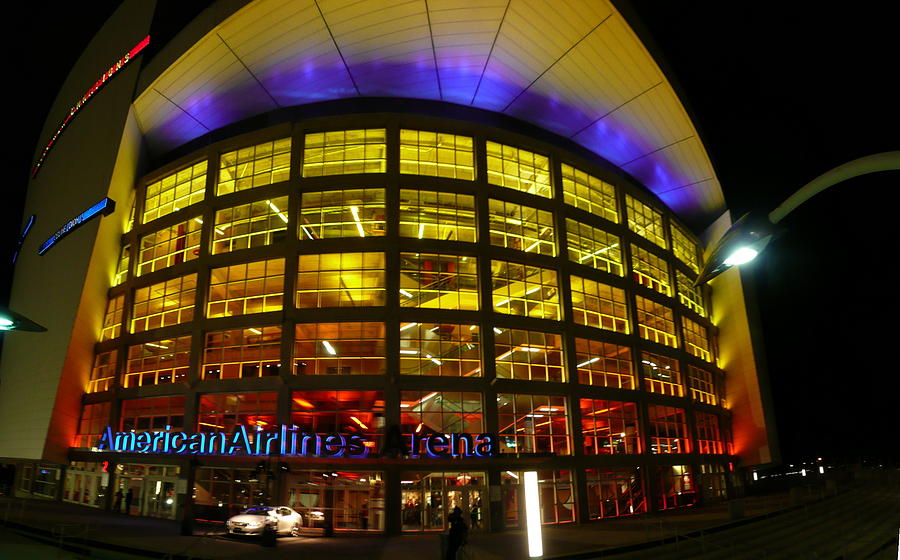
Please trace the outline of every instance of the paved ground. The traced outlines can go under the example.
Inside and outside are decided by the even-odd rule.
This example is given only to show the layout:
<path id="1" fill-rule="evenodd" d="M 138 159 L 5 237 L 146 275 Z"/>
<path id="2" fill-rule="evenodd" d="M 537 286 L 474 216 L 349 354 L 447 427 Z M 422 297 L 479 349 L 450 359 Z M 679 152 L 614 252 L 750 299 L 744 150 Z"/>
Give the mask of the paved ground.
<path id="1" fill-rule="evenodd" d="M 131 517 L 70 504 L 32 500 L 0 499 L 0 527 L 6 521 L 8 529 L 0 533 L 0 560 L 100 558 L 120 560 L 152 557 L 163 558 L 281 559 L 301 557 L 305 560 L 381 559 L 388 560 L 439 559 L 439 537 L 435 534 L 390 537 L 366 535 L 340 534 L 332 539 L 319 536 L 280 537 L 276 548 L 264 548 L 255 540 L 230 538 L 214 533 L 192 536 L 179 536 L 179 525 L 170 521 Z M 575 555 L 582 558 L 598 558 L 602 549 L 605 557 L 628 546 L 680 537 L 681 547 L 685 546 L 685 535 L 722 526 L 731 522 L 728 503 L 703 508 L 678 510 L 654 515 L 612 520 L 575 526 L 549 526 L 544 528 L 545 558 Z M 524 534 L 518 530 L 498 534 L 471 534 L 466 553 L 461 560 L 501 560 L 527 558 Z M 798 492 L 745 499 L 746 518 L 776 514 L 799 502 L 810 504 L 821 501 L 824 493 L 820 489 L 807 488 Z M 47 542 L 64 542 L 70 550 L 64 551 L 29 542 L 21 535 L 36 536 L 36 531 L 42 532 Z M 666 547 L 629 553 L 628 558 L 656 558 Z M 676 551 L 671 558 L 695 558 L 695 551 L 686 556 Z M 102 543 L 103 549 L 92 545 Z M 823 504 L 838 498 L 828 498 Z"/>

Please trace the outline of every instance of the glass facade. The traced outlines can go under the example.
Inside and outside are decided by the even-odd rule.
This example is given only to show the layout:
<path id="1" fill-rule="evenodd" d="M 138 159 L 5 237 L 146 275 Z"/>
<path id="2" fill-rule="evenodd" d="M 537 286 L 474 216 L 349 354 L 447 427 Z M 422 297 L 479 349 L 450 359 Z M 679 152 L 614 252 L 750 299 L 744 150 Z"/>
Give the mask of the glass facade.
<path id="1" fill-rule="evenodd" d="M 524 147 L 472 125 L 468 135 L 387 125 L 367 116 L 355 130 L 294 132 L 295 143 L 282 137 L 218 154 L 219 173 L 206 198 L 206 161 L 137 187 L 139 223 L 122 236 L 122 251 L 105 308 L 97 311 L 97 338 L 74 447 L 91 448 L 111 421 L 121 430 L 231 431 L 240 424 L 262 432 L 284 423 L 309 432 L 353 434 L 364 438 L 368 458 L 302 461 L 287 457 L 259 468 L 226 456 L 200 457 L 195 468 L 194 505 L 197 519 L 220 520 L 261 498 L 287 504 L 304 514 L 311 528 L 321 529 L 327 509 L 336 530 L 383 531 L 397 525 L 408 531 L 444 530 L 452 507 L 461 507 L 472 531 L 487 530 L 498 519 L 511 528 L 523 520 L 522 473 L 538 469 L 542 523 L 557 524 L 630 515 L 692 503 L 693 472 L 722 478 L 729 456 L 730 413 L 722 406 L 727 378 L 715 362 L 716 330 L 708 315 L 707 293 L 691 286 L 700 262 L 700 247 L 670 213 L 639 201 L 640 191 L 594 166 L 589 173 L 567 163 L 569 155 L 551 146 Z M 427 436 L 454 433 L 477 435 L 496 434 L 497 457 L 425 458 Z M 70 496 L 84 496 L 84 476 L 70 481 Z M 410 446 L 402 463 L 382 458 L 403 456 L 396 443 Z"/>

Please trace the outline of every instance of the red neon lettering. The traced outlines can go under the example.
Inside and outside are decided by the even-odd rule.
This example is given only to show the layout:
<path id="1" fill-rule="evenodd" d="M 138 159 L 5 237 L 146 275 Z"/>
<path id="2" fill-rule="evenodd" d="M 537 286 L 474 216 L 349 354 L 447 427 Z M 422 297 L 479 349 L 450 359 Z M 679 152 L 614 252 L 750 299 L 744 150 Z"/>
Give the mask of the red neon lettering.
<path id="1" fill-rule="evenodd" d="M 122 68 L 135 56 L 148 46 L 150 41 L 150 36 L 148 35 L 137 44 L 112 66 L 105 72 L 101 76 L 83 96 L 76 104 L 71 107 L 65 119 L 42 151 L 41 155 L 33 167 L 31 175 L 32 179 L 36 177 L 42 165 L 44 160 L 58 137 L 66 127 L 72 118 L 103 84 Z"/>

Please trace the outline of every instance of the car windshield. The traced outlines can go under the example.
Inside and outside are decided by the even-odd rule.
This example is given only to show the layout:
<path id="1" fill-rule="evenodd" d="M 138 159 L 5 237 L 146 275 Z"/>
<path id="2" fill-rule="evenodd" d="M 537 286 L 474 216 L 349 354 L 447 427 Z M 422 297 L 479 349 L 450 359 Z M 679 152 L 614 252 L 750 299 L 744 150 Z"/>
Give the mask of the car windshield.
<path id="1" fill-rule="evenodd" d="M 243 515 L 253 515 L 266 516 L 274 509 L 270 507 L 253 507 L 245 510 L 240 513 Z"/>

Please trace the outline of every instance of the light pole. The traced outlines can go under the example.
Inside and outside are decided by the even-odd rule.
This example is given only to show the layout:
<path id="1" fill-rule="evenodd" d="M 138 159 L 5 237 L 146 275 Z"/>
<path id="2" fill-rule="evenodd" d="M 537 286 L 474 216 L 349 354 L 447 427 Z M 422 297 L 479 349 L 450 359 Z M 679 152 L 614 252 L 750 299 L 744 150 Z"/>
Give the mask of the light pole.
<path id="1" fill-rule="evenodd" d="M 705 283 L 733 266 L 744 264 L 754 259 L 772 240 L 777 230 L 777 224 L 804 202 L 831 186 L 851 178 L 880 171 L 900 170 L 900 150 L 871 155 L 856 159 L 834 168 L 817 177 L 799 189 L 767 215 L 748 213 L 736 221 L 720 239 L 711 252 L 702 271 L 695 282 L 695 286 Z"/>

